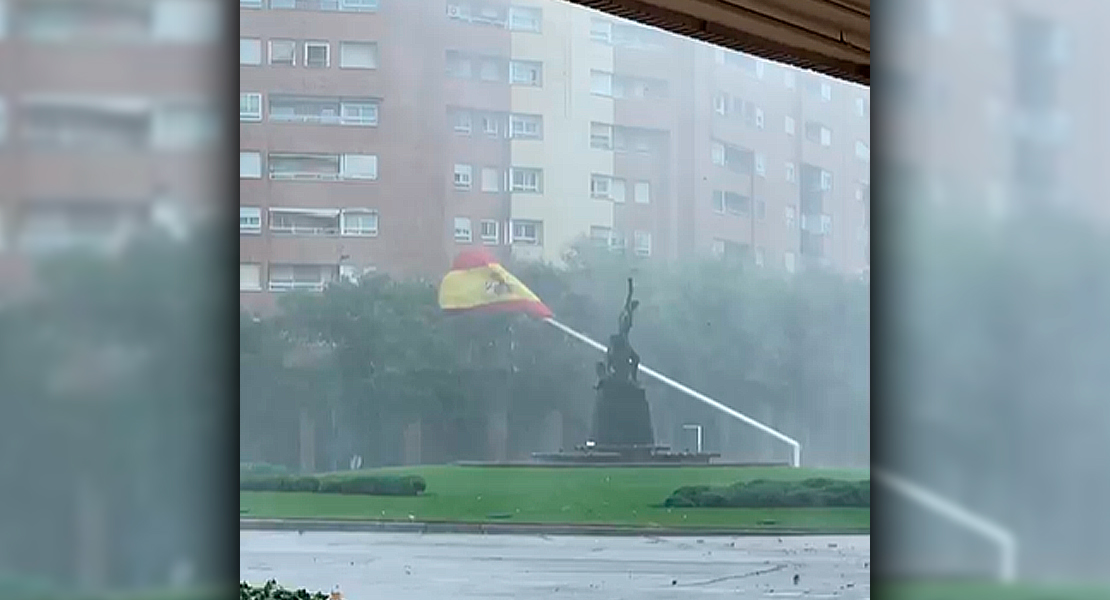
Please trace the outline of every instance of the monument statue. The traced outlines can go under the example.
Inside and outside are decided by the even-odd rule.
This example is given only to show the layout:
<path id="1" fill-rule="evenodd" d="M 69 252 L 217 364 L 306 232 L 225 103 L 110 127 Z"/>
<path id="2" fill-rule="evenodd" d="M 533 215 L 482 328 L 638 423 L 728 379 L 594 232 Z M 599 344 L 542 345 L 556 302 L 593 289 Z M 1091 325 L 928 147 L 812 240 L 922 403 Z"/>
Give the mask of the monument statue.
<path id="1" fill-rule="evenodd" d="M 599 381 L 597 385 L 598 397 L 595 414 L 594 432 L 595 440 L 599 445 L 614 446 L 653 446 L 654 440 L 649 409 L 644 390 L 638 383 L 639 355 L 632 347 L 629 338 L 635 312 L 640 302 L 634 299 L 634 281 L 629 277 L 626 299 L 618 320 L 618 333 L 610 335 L 605 361 L 596 364 Z"/>
<path id="2" fill-rule="evenodd" d="M 617 333 L 610 335 L 605 360 L 595 364 L 598 381 L 595 386 L 596 396 L 591 436 L 585 444 L 568 453 L 533 453 L 534 457 L 542 461 L 569 464 L 603 464 L 607 463 L 630 464 L 706 464 L 719 453 L 672 453 L 667 446 L 656 446 L 650 409 L 645 390 L 638 380 L 640 358 L 628 339 L 633 325 L 634 314 L 640 303 L 634 297 L 634 279 L 629 278 L 626 298 L 618 320 Z"/>
<path id="3" fill-rule="evenodd" d="M 609 345 L 606 355 L 606 376 L 625 381 L 637 381 L 640 358 L 631 345 L 629 339 L 629 333 L 633 324 L 633 316 L 636 309 L 639 305 L 639 301 L 633 299 L 634 288 L 633 279 L 628 278 L 628 290 L 624 306 L 618 320 L 618 333 L 609 337 Z"/>

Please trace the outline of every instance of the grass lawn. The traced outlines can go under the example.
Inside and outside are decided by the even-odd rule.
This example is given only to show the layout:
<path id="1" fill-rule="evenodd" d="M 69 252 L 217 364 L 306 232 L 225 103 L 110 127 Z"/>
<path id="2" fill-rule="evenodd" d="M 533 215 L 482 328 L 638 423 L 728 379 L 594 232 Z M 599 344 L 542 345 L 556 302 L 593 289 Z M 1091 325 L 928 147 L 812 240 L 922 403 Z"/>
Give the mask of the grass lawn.
<path id="1" fill-rule="evenodd" d="M 384 469 L 380 473 L 423 475 L 427 483 L 427 493 L 418 497 L 393 497 L 285 492 L 240 492 L 241 516 L 261 518 L 359 519 L 434 522 L 483 522 L 703 527 L 803 529 L 813 531 L 869 531 L 870 513 L 869 509 L 812 508 L 777 509 L 663 508 L 661 503 L 676 489 L 685 485 L 727 485 L 741 480 L 764 479 L 794 480 L 815 477 L 866 479 L 869 471 L 824 471 L 788 468 L 712 467 L 643 468 L 558 468 L 425 466 L 421 467 Z"/>
<path id="2" fill-rule="evenodd" d="M 872 597 L 878 600 L 1110 600 L 1110 588 L 1093 588 L 1059 586 L 1007 585 L 985 582 L 923 582 L 882 584 L 872 583 Z"/>

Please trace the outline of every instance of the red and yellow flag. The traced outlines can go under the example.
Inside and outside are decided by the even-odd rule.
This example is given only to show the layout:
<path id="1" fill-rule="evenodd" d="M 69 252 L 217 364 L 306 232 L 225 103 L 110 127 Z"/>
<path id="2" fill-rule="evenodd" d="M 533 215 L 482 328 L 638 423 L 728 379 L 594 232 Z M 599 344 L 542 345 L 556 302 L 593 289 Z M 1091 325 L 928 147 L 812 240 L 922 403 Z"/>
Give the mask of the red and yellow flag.
<path id="1" fill-rule="evenodd" d="M 451 269 L 443 278 L 439 291 L 439 305 L 446 312 L 513 312 L 524 313 L 539 319 L 550 318 L 553 312 L 527 287 L 499 264 L 489 252 L 483 249 L 463 251 L 455 259 Z"/>

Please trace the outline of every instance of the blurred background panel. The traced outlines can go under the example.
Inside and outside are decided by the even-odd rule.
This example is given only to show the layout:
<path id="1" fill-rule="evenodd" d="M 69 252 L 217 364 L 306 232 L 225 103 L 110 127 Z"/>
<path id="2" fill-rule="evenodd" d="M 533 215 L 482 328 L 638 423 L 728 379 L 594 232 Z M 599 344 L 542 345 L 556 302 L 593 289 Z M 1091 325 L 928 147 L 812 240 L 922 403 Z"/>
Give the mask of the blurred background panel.
<path id="1" fill-rule="evenodd" d="M 232 415 L 221 401 L 229 369 L 214 348 L 219 330 L 217 243 L 207 219 L 226 199 L 220 182 L 227 169 L 218 151 L 224 135 L 222 88 L 225 84 L 223 33 L 235 15 L 216 0 L 0 0 L 0 446 L 0 580 L 33 580 L 80 589 L 159 587 L 212 580 L 219 562 L 213 528 L 196 525 L 212 521 L 219 477 L 211 468 Z"/>
<path id="2" fill-rule="evenodd" d="M 1016 537 L 1020 580 L 1106 581 L 1110 559 L 1110 523 L 1104 512 L 1110 501 L 1110 407 L 1105 356 L 1110 355 L 1110 207 L 1104 186 L 1110 159 L 1110 85 L 1105 78 L 1110 4 L 1095 1 L 903 0 L 875 6 L 877 165 L 880 169 L 875 254 L 884 285 L 881 318 L 882 378 L 876 465 L 900 474 L 1011 532 Z M 998 548 L 981 534 L 953 524 L 880 486 L 882 560 L 876 558 L 877 574 L 983 575 L 998 572 Z"/>

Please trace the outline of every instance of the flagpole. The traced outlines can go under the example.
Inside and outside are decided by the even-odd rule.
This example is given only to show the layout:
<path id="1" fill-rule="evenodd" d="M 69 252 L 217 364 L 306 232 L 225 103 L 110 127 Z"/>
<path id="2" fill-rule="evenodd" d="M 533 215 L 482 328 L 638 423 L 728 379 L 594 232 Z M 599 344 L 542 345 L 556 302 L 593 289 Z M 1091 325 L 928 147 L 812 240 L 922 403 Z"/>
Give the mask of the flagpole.
<path id="1" fill-rule="evenodd" d="M 768 426 L 660 373 L 640 363 L 639 371 L 665 385 L 696 399 L 785 443 L 792 448 L 792 467 L 801 467 L 801 446 L 799 442 L 783 433 Z M 608 350 L 605 346 L 583 334 L 557 321 L 553 318 L 545 318 L 544 322 L 603 353 Z"/>

